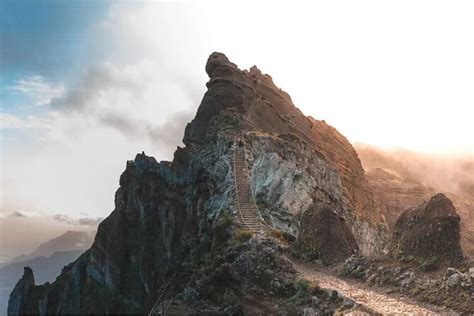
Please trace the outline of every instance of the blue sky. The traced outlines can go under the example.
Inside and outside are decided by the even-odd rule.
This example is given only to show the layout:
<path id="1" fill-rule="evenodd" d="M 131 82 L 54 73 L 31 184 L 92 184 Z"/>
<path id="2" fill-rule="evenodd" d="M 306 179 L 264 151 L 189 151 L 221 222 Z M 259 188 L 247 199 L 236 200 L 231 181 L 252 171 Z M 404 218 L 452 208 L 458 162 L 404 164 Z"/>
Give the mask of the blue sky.
<path id="1" fill-rule="evenodd" d="M 10 88 L 19 79 L 34 75 L 41 75 L 54 82 L 66 82 L 75 78 L 80 70 L 96 60 L 91 49 L 91 38 L 89 33 L 90 27 L 101 19 L 107 10 L 109 3 L 105 1 L 23 0 L 5 0 L 0 2 L 0 30 L 1 34 L 0 59 L 2 99 L 2 111 L 24 114 L 23 108 L 31 104 L 31 96 Z"/>
<path id="2" fill-rule="evenodd" d="M 356 1 L 344 0 L 313 2 L 274 1 L 270 8 L 267 2 L 157 1 L 1 0 L 0 5 L 0 121 L 1 213 L 22 210 L 47 213 L 86 214 L 105 217 L 113 209 L 113 197 L 126 161 L 143 150 L 159 159 L 170 159 L 176 146 L 181 145 L 184 127 L 192 118 L 206 89 L 205 61 L 211 52 L 221 51 L 242 68 L 247 69 L 254 65 L 272 76 L 276 84 L 290 94 L 295 104 L 305 113 L 333 125 L 350 140 L 388 148 L 402 148 L 437 155 L 474 155 L 474 131 L 472 124 L 474 73 L 474 3 L 470 1 L 451 2 L 426 0 L 393 2 L 373 0 Z"/>
<path id="3" fill-rule="evenodd" d="M 203 92 L 206 73 L 198 74 L 203 82 L 196 81 L 197 93 L 190 86 L 190 78 L 199 72 L 206 55 L 199 56 L 199 64 L 188 76 L 185 70 L 186 60 L 177 61 L 173 52 L 164 58 L 155 44 L 154 27 L 142 38 L 141 17 L 148 9 L 148 2 L 116 1 L 40 0 L 12 1 L 0 1 L 0 109 L 1 131 L 0 143 L 2 188 L 0 212 L 7 213 L 19 210 L 50 214 L 63 213 L 76 216 L 85 214 L 93 217 L 106 215 L 113 209 L 113 197 L 124 162 L 143 150 L 160 158 L 169 158 L 182 137 L 183 125 L 188 121 Z M 161 3 L 153 6 L 154 15 L 147 17 L 146 23 L 170 23 L 179 27 L 182 5 Z M 166 43 L 168 30 L 162 28 L 161 35 L 156 40 L 168 48 L 174 44 Z M 177 27 L 176 38 L 180 37 L 180 31 Z"/>

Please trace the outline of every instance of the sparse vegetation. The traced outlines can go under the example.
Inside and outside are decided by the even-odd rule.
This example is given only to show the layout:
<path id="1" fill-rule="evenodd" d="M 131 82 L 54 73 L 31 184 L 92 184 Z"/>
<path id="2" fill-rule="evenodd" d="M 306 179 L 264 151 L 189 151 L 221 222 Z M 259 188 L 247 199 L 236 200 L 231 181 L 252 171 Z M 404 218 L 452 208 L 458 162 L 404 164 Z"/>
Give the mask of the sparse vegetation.
<path id="1" fill-rule="evenodd" d="M 247 241 L 253 237 L 253 232 L 249 230 L 243 229 L 236 231 L 234 238 L 236 245 L 239 245 Z"/>
<path id="2" fill-rule="evenodd" d="M 300 305 L 306 304 L 311 299 L 311 295 L 315 292 L 318 287 L 318 285 L 317 284 L 306 279 L 298 279 L 295 283 L 294 285 L 297 290 L 296 294 L 289 299 L 290 303 Z"/>
<path id="3" fill-rule="evenodd" d="M 282 232 L 280 230 L 272 229 L 270 231 L 270 235 L 275 238 L 281 241 L 284 241 L 285 239 Z"/>
<path id="4" fill-rule="evenodd" d="M 255 202 L 258 209 L 261 210 L 265 209 L 267 206 L 265 200 L 261 197 L 257 197 Z"/>
<path id="5" fill-rule="evenodd" d="M 228 228 L 230 226 L 234 224 L 234 220 L 228 209 L 226 209 L 222 211 L 217 222 L 216 228 L 219 228 L 224 230 Z"/>
<path id="6" fill-rule="evenodd" d="M 407 256 L 401 256 L 399 260 L 401 261 L 399 262 L 405 263 L 409 263 L 414 261 L 415 259 L 415 257 L 411 255 Z"/>
<path id="7" fill-rule="evenodd" d="M 439 256 L 433 256 L 433 257 L 425 259 L 420 262 L 419 269 L 426 272 L 429 271 L 433 271 L 437 269 L 438 267 Z"/>

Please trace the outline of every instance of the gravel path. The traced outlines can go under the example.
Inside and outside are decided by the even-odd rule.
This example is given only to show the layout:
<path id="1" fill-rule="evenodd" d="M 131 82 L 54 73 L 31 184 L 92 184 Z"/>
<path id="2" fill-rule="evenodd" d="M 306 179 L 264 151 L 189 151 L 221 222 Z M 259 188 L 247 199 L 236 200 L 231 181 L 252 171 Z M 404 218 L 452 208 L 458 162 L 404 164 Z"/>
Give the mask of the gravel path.
<path id="1" fill-rule="evenodd" d="M 297 263 L 287 258 L 293 265 L 296 270 L 305 278 L 312 281 L 317 281 L 320 287 L 325 288 L 334 289 L 344 296 L 354 300 L 355 302 L 384 315 L 458 315 L 458 313 L 446 310 L 441 310 L 434 306 L 429 309 L 419 305 L 415 302 L 402 300 L 398 297 L 385 294 L 366 288 L 360 285 L 352 284 L 344 280 L 315 269 L 311 264 L 301 263 Z"/>

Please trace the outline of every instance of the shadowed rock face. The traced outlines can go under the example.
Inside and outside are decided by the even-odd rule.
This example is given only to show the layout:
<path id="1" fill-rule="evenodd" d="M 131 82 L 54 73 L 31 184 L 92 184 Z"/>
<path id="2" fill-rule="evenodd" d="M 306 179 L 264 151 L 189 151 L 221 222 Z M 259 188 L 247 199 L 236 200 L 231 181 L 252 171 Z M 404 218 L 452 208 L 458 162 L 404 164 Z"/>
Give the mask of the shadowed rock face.
<path id="1" fill-rule="evenodd" d="M 436 263 L 446 263 L 451 264 L 459 262 L 463 257 L 462 251 L 460 245 L 460 229 L 459 223 L 460 219 L 451 201 L 443 194 L 439 193 L 434 196 L 428 201 L 416 207 L 409 209 L 402 213 L 395 224 L 392 243 L 392 254 L 400 259 L 412 258 L 421 263 L 423 262 L 436 261 Z"/>
<path id="2" fill-rule="evenodd" d="M 46 313 L 57 314 L 78 313 L 142 313 L 147 311 L 156 299 L 160 289 L 172 273 L 184 265 L 188 267 L 203 265 L 202 258 L 219 252 L 223 242 L 218 227 L 222 214 L 229 213 L 232 220 L 237 221 L 237 210 L 234 204 L 234 178 L 232 172 L 232 147 L 235 135 L 241 136 L 246 143 L 247 161 L 251 174 L 250 181 L 263 215 L 270 225 L 299 235 L 303 212 L 313 203 L 332 203 L 346 222 L 361 250 L 367 253 L 378 253 L 384 248 L 385 224 L 375 206 L 356 152 L 347 140 L 333 128 L 323 122 L 306 117 L 293 105 L 289 96 L 274 85 L 270 76 L 264 75 L 254 66 L 248 71 L 241 71 L 222 54 L 214 53 L 209 57 L 206 70 L 210 77 L 207 91 L 193 121 L 187 125 L 183 141 L 186 147 L 177 149 L 172 162 L 157 162 L 154 158 L 141 154 L 127 164 L 115 196 L 115 210 L 100 224 L 93 246 L 72 264 L 66 267 L 55 282 L 34 288 L 34 295 L 18 293 L 25 311 L 35 313 L 41 307 Z M 189 280 L 181 280 L 183 286 Z"/>
<path id="3" fill-rule="evenodd" d="M 345 221 L 336 211 L 334 205 L 320 203 L 312 205 L 302 216 L 300 234 L 294 249 L 305 259 L 311 260 L 318 259 L 330 263 L 344 260 L 359 250 L 358 246 L 352 233 Z"/>
<path id="4" fill-rule="evenodd" d="M 16 285 L 12 293 L 11 294 L 8 306 L 8 314 L 20 315 L 26 313 L 27 313 L 26 304 L 26 300 L 30 299 L 29 295 L 31 291 L 35 284 L 33 273 L 30 267 L 25 267 L 23 275 Z"/>

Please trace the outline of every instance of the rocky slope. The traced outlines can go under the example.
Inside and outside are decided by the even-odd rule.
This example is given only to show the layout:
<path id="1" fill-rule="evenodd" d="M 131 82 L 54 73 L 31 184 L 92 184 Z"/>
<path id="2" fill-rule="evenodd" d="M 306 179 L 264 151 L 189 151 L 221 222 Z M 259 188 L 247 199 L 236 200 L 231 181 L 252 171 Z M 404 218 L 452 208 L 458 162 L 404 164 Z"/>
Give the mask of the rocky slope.
<path id="1" fill-rule="evenodd" d="M 367 258 L 352 256 L 336 268 L 337 272 L 348 280 L 359 280 L 372 289 L 379 289 L 388 294 L 397 293 L 424 303 L 432 304 L 441 308 L 432 308 L 434 314 L 449 315 L 472 315 L 474 308 L 474 268 L 465 265 L 461 266 L 462 272 L 451 267 L 433 272 L 424 272 L 422 267 L 412 262 L 406 262 L 402 264 L 393 261 L 386 257 Z M 383 314 L 404 314 L 425 315 L 425 312 L 407 310 L 398 312 L 391 310 Z M 380 303 L 384 306 L 388 306 L 383 299 Z M 400 306 L 404 303 L 397 301 L 395 305 Z M 363 284 L 358 285 L 363 288 Z"/>
<path id="2" fill-rule="evenodd" d="M 208 88 L 194 119 L 186 128 L 183 148 L 177 148 L 172 162 L 159 162 L 143 154 L 128 162 L 115 197 L 115 210 L 100 224 L 93 246 L 77 260 L 66 268 L 54 283 L 33 287 L 28 272 L 19 282 L 10 299 L 13 310 L 37 313 L 142 313 L 151 310 L 165 288 L 171 287 L 190 308 L 219 312 L 245 306 L 247 294 L 287 297 L 299 294 L 294 274 L 277 265 L 266 266 L 251 254 L 267 251 L 271 262 L 277 260 L 274 247 L 260 244 L 234 248 L 239 241 L 237 209 L 234 204 L 234 179 L 232 171 L 232 146 L 236 136 L 244 138 L 251 175 L 250 182 L 263 215 L 269 225 L 298 236 L 303 214 L 314 203 L 327 203 L 334 206 L 331 210 L 344 219 L 359 248 L 366 254 L 380 253 L 385 246 L 387 227 L 376 206 L 355 150 L 344 137 L 326 123 L 306 117 L 293 105 L 289 96 L 274 85 L 270 76 L 264 75 L 254 66 L 248 71 L 241 71 L 222 54 L 213 52 L 205 66 L 210 78 Z M 236 281 L 233 287 L 222 278 L 234 274 Z M 197 272 L 207 266 L 216 267 L 211 271 Z M 223 288 L 227 289 L 228 295 L 222 300 Z M 205 281 L 210 272 L 216 278 Z M 214 275 L 218 269 L 223 269 L 221 274 Z M 329 311 L 336 306 L 328 304 Z M 210 286 L 201 291 L 203 284 Z M 245 279 L 240 273 L 249 274 Z"/>

